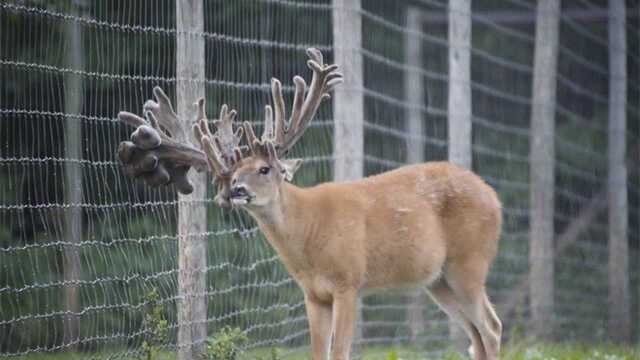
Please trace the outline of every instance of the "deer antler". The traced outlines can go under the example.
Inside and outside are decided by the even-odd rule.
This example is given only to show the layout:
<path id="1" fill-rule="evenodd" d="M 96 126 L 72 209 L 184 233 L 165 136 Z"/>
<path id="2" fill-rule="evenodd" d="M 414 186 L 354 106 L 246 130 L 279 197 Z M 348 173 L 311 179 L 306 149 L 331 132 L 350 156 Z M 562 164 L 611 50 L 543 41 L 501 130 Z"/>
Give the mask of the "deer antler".
<path id="1" fill-rule="evenodd" d="M 265 108 L 265 125 L 262 137 L 258 140 L 249 121 L 244 123 L 245 131 L 249 147 L 254 154 L 258 153 L 269 155 L 270 147 L 274 147 L 276 156 L 283 156 L 290 150 L 301 137 L 315 115 L 319 106 L 323 100 L 330 98 L 329 92 L 342 81 L 342 74 L 337 71 L 338 66 L 334 64 L 330 65 L 324 64 L 322 53 L 314 48 L 309 48 L 306 53 L 310 58 L 307 62 L 308 67 L 313 71 L 313 75 L 309 90 L 305 96 L 307 84 L 301 76 L 294 76 L 295 89 L 293 105 L 290 120 L 285 121 L 285 105 L 282 93 L 282 85 L 278 79 L 272 78 L 271 85 L 274 112 L 269 104 Z"/>
<path id="2" fill-rule="evenodd" d="M 234 133 L 233 126 L 237 113 L 234 109 L 229 111 L 226 104 L 221 107 L 219 119 L 214 121 L 217 131 L 213 134 L 211 133 L 204 110 L 204 99 L 198 100 L 198 119 L 196 123 L 193 127 L 194 134 L 200 143 L 202 148 L 205 152 L 208 163 L 211 170 L 216 176 L 218 187 L 218 193 L 215 198 L 216 202 L 222 207 L 230 207 L 229 198 L 231 170 L 235 164 L 241 161 L 242 157 L 242 150 L 239 145 L 242 137 L 243 127 L 238 127 Z"/>
<path id="3" fill-rule="evenodd" d="M 198 101 L 198 116 L 193 131 L 204 152 L 179 141 L 186 141 L 186 136 L 168 97 L 159 87 L 153 88 L 156 101 L 148 100 L 143 107 L 147 120 L 127 112 L 122 112 L 117 115 L 120 120 L 137 128 L 131 137 L 131 141 L 122 142 L 119 147 L 118 154 L 126 172 L 131 176 L 143 178 L 148 184 L 156 186 L 174 183 L 180 193 L 189 194 L 193 189 L 186 176 L 191 165 L 200 172 L 209 167 L 220 181 L 221 186 L 218 198 L 221 206 L 229 186 L 228 182 L 232 167 L 242 159 L 242 150 L 239 146 L 244 128 L 251 153 L 260 153 L 271 158 L 277 158 L 286 154 L 300 138 L 312 120 L 322 100 L 330 98 L 329 92 L 342 80 L 342 75 L 337 71 L 338 65 L 325 65 L 322 54 L 317 49 L 311 48 L 306 51 L 310 59 L 306 63 L 313 72 L 313 76 L 308 92 L 305 80 L 299 76 L 294 77 L 295 93 L 292 111 L 289 121 L 285 120 L 284 100 L 280 80 L 272 79 L 272 95 L 275 112 L 268 104 L 265 109 L 265 128 L 262 137 L 258 140 L 250 123 L 246 122 L 234 131 L 233 124 L 237 114 L 235 110 L 229 111 L 226 105 L 222 106 L 219 119 L 213 122 L 217 130 L 212 135 L 207 122 L 204 106 L 204 98 Z"/>
<path id="4" fill-rule="evenodd" d="M 192 165 L 198 172 L 207 169 L 207 158 L 203 152 L 186 144 L 176 141 L 175 136 L 181 133 L 179 121 L 167 96 L 160 88 L 156 87 L 153 91 L 157 101 L 150 100 L 145 103 L 144 108 L 146 120 L 134 114 L 127 112 L 120 112 L 118 116 L 119 120 L 137 128 L 131 135 L 131 140 L 120 143 L 118 150 L 118 156 L 127 174 L 137 178 L 143 178 L 146 183 L 153 186 L 167 185 L 173 182 L 180 193 L 189 194 L 194 190 L 186 175 Z M 167 134 L 162 130 L 161 126 L 169 131 L 171 135 Z"/>
<path id="5" fill-rule="evenodd" d="M 228 111 L 228 107 L 225 103 L 221 108 L 219 119 L 213 122 L 217 129 L 216 134 L 212 134 L 209 128 L 204 109 L 204 99 L 198 100 L 198 121 L 193 127 L 195 137 L 197 138 L 206 154 L 210 169 L 215 173 L 218 178 L 223 178 L 228 176 L 231 169 L 234 165 L 242 159 L 242 153 L 239 144 L 242 137 L 242 129 L 240 126 L 234 133 L 233 128 L 233 124 L 237 114 L 235 110 Z"/>

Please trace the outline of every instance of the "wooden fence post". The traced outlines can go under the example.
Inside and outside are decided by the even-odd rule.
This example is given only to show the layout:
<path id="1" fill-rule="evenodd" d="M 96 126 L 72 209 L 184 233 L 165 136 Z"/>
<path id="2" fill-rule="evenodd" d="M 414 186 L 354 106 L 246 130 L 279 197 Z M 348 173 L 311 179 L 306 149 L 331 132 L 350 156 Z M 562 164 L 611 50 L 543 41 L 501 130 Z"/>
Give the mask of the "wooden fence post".
<path id="1" fill-rule="evenodd" d="M 531 329 L 534 335 L 547 340 L 552 333 L 553 327 L 554 292 L 554 175 L 555 145 L 554 141 L 556 94 L 556 83 L 560 5 L 560 0 L 541 0 L 538 4 L 537 10 L 533 84 L 532 93 L 530 157 L 530 250 L 529 257 L 530 273 Z"/>
<path id="2" fill-rule="evenodd" d="M 471 0 L 450 0 L 448 10 L 448 39 L 449 43 L 448 58 L 449 63 L 448 80 L 448 157 L 449 161 L 469 169 L 472 169 L 472 128 L 471 73 L 471 59 L 470 55 L 471 43 Z M 449 324 L 450 336 L 457 349 L 462 350 L 466 344 L 466 337 L 461 326 L 450 319 Z"/>
<path id="3" fill-rule="evenodd" d="M 83 79 L 81 74 L 67 73 L 64 78 L 64 111 L 67 116 L 65 124 L 65 203 L 72 205 L 65 210 L 65 232 L 63 241 L 75 244 L 82 241 L 82 209 L 80 205 L 83 200 L 83 179 L 82 166 L 79 161 L 82 157 L 82 119 L 76 116 L 82 114 L 83 102 Z M 64 259 L 63 263 L 65 287 L 64 292 L 64 299 L 65 309 L 68 313 L 63 320 L 63 340 L 65 345 L 75 342 L 79 339 L 79 319 L 77 315 L 81 309 L 79 289 L 77 285 L 69 283 L 80 279 L 81 265 L 79 247 L 67 244 L 64 248 Z M 67 68 L 80 71 L 84 69 L 84 49 L 82 27 L 77 21 L 66 21 L 65 28 L 67 43 L 69 47 L 65 53 L 66 57 L 65 61 Z M 77 0 L 72 3 L 71 10 L 72 15 L 81 16 L 86 8 L 83 0 Z M 69 350 L 75 350 L 77 346 L 69 346 Z"/>
<path id="4" fill-rule="evenodd" d="M 626 85 L 626 56 L 625 3 L 621 1 L 609 1 L 609 8 L 609 100 L 608 159 L 609 261 L 609 326 L 608 330 L 611 340 L 618 342 L 631 342 L 631 320 L 629 278 L 627 171 L 625 159 L 626 143 L 626 104 L 627 100 Z"/>
<path id="5" fill-rule="evenodd" d="M 449 47 L 448 55 L 449 59 L 448 110 L 448 159 L 452 162 L 470 169 L 472 165 L 471 133 L 472 129 L 471 72 L 470 52 L 471 44 L 471 0 L 450 0 L 449 5 L 449 21 L 448 25 Z"/>
<path id="6" fill-rule="evenodd" d="M 179 262 L 179 292 L 180 300 L 178 304 L 178 358 L 182 360 L 198 359 L 204 352 L 207 332 L 206 319 L 207 315 L 206 290 L 206 238 L 205 234 L 207 227 L 205 198 L 206 200 L 207 177 L 206 173 L 197 173 L 192 169 L 188 175 L 195 188 L 191 195 L 179 195 L 178 218 Z M 176 76 L 177 112 L 184 123 L 179 141 L 190 141 L 197 147 L 193 138 L 191 127 L 195 118 L 196 110 L 194 103 L 205 95 L 204 86 L 205 75 L 204 58 L 204 38 L 198 34 L 204 31 L 204 12 L 202 0 L 177 0 L 176 5 L 176 27 L 177 31 L 176 62 Z"/>
<path id="7" fill-rule="evenodd" d="M 422 32 L 422 10 L 413 6 L 408 6 L 406 11 L 407 13 L 407 30 L 405 34 L 405 56 L 407 67 L 404 72 L 405 79 L 404 83 L 405 89 L 405 97 L 409 107 L 407 110 L 407 132 L 410 136 L 407 139 L 407 163 L 420 163 L 424 161 L 424 142 L 421 137 L 423 133 L 423 123 L 426 117 L 423 113 L 425 93 L 423 77 L 419 71 L 422 67 L 422 39 L 415 34 Z"/>
<path id="8" fill-rule="evenodd" d="M 364 165 L 364 81 L 363 60 L 361 52 L 362 44 L 361 0 L 333 0 L 333 24 L 334 62 L 339 65 L 344 77 L 344 83 L 336 88 L 333 95 L 334 113 L 334 180 L 339 181 L 357 179 L 363 177 Z M 354 352 L 358 351 L 358 345 L 363 336 L 362 321 L 362 302 L 358 300 L 358 317 L 354 339 Z"/>
<path id="9" fill-rule="evenodd" d="M 425 117 L 422 111 L 425 94 L 423 76 L 418 70 L 422 68 L 422 39 L 416 35 L 422 31 L 422 9 L 409 5 L 406 10 L 407 31 L 405 33 L 405 60 L 407 66 L 404 73 L 405 98 L 409 106 L 407 110 L 407 163 L 420 163 L 424 161 L 424 142 L 421 137 L 423 133 L 423 124 Z M 407 313 L 407 319 L 410 331 L 411 341 L 416 342 L 418 338 L 425 330 L 425 320 L 423 315 L 425 294 L 424 289 L 420 288 L 411 292 Z"/>

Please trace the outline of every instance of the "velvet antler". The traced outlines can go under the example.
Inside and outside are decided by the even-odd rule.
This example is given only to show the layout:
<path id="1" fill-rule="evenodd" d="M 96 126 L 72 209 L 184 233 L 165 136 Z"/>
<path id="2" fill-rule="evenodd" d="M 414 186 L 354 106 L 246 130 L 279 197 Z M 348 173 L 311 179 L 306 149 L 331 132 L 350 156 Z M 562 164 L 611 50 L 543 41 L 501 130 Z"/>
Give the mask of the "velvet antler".
<path id="1" fill-rule="evenodd" d="M 253 154 L 259 154 L 280 157 L 285 155 L 301 137 L 315 115 L 319 106 L 323 100 L 330 98 L 329 92 L 342 81 L 342 74 L 338 72 L 338 66 L 334 64 L 330 65 L 324 64 L 322 53 L 314 48 L 308 48 L 307 54 L 310 58 L 307 62 L 308 67 L 314 72 L 308 92 L 305 80 L 299 76 L 294 76 L 295 91 L 290 120 L 286 121 L 285 104 L 282 92 L 282 85 L 278 79 L 273 78 L 271 82 L 271 88 L 274 111 L 268 104 L 265 108 L 265 123 L 263 135 L 259 141 L 256 136 L 250 123 L 245 121 L 244 126 L 248 145 Z"/>
<path id="2" fill-rule="evenodd" d="M 180 129 L 179 121 L 167 96 L 161 88 L 157 87 L 152 90 L 157 101 L 150 100 L 143 106 L 146 120 L 134 114 L 127 112 L 121 112 L 117 115 L 119 120 L 137 128 L 131 135 L 131 141 L 121 142 L 118 149 L 118 156 L 127 175 L 137 178 L 141 178 L 152 187 L 174 183 L 179 193 L 188 194 L 194 190 L 186 175 L 190 167 L 194 167 L 198 171 L 206 170 L 207 162 L 205 154 L 201 151 L 190 146 L 176 141 L 170 134 L 175 135 Z M 164 132 L 161 127 L 167 130 L 169 134 Z"/>

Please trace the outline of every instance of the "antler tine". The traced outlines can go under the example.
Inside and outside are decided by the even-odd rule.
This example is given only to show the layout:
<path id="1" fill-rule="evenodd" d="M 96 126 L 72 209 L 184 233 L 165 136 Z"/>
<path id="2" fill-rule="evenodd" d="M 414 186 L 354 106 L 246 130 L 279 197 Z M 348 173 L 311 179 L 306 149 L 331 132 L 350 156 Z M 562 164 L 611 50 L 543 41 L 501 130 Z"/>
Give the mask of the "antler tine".
<path id="1" fill-rule="evenodd" d="M 265 124 L 265 130 L 262 137 L 262 140 L 259 140 L 254 131 L 253 127 L 250 122 L 246 121 L 243 124 L 245 136 L 247 141 L 247 144 L 250 150 L 253 155 L 265 155 L 266 153 L 264 145 L 269 142 L 273 142 L 273 132 L 268 130 L 269 126 Z M 271 107 L 266 105 L 265 110 L 267 113 L 271 113 Z M 266 115 L 267 120 L 270 115 Z M 271 124 L 271 129 L 273 128 Z"/>
<path id="2" fill-rule="evenodd" d="M 285 127 L 284 120 L 278 122 L 278 116 L 276 113 L 276 124 L 282 124 L 282 131 L 283 135 L 280 141 L 276 141 L 279 156 L 289 151 L 302 135 L 315 115 L 320 104 L 324 100 L 330 97 L 329 92 L 336 85 L 342 81 L 342 74 L 337 71 L 338 65 L 325 65 L 322 54 L 318 49 L 310 48 L 306 50 L 309 58 L 307 62 L 308 67 L 313 71 L 312 79 L 306 97 L 304 96 L 306 88 L 306 83 L 303 78 L 298 76 L 294 77 L 295 91 L 293 108 L 288 130 Z M 282 97 L 279 81 L 275 80 L 272 84 L 272 93 L 274 104 L 283 104 Z M 282 111 L 282 118 L 284 118 L 284 111 Z M 276 135 L 280 133 L 276 130 Z"/>
<path id="3" fill-rule="evenodd" d="M 271 106 L 267 105 L 265 107 L 265 117 L 263 134 L 261 138 L 262 142 L 269 141 L 273 141 L 277 139 L 278 133 L 277 134 L 278 128 L 277 123 L 278 119 L 277 116 L 278 111 L 276 109 L 276 126 L 274 130 L 274 123 L 273 114 Z M 275 135 L 274 133 L 275 130 Z"/>
<path id="4" fill-rule="evenodd" d="M 304 97 L 306 90 L 307 85 L 305 81 L 302 77 L 296 75 L 293 79 L 295 86 L 295 91 L 293 104 L 293 108 L 291 116 L 290 129 L 295 132 L 299 127 L 300 117 L 305 98 Z"/>
<path id="5" fill-rule="evenodd" d="M 219 175 L 227 172 L 228 170 L 221 158 L 219 150 L 215 149 L 212 139 L 214 138 L 209 128 L 205 112 L 205 102 L 203 98 L 200 98 L 197 103 L 198 108 L 197 121 L 193 128 L 195 137 L 199 141 L 202 148 L 205 152 L 210 169 L 216 174 Z"/>
<path id="6" fill-rule="evenodd" d="M 316 62 L 321 65 L 324 65 L 323 56 L 321 52 L 316 48 L 308 48 L 306 52 L 310 59 Z"/>
<path id="7" fill-rule="evenodd" d="M 143 106 L 143 110 L 145 114 L 149 112 L 153 114 L 157 120 L 157 122 L 174 136 L 179 136 L 181 129 L 178 118 L 168 97 L 161 88 L 156 86 L 153 90 L 154 97 L 156 98 L 156 101 L 152 100 L 148 100 Z"/>
<path id="8" fill-rule="evenodd" d="M 305 92 L 307 88 L 305 80 L 299 76 L 295 76 L 293 80 L 295 84 L 295 92 L 290 121 L 285 121 L 285 105 L 280 81 L 274 77 L 271 81 L 271 91 L 273 106 L 265 105 L 265 121 L 263 134 L 260 141 L 256 136 L 251 123 L 245 121 L 243 125 L 249 148 L 254 155 L 277 156 L 285 154 L 299 139 L 314 116 L 322 100 L 329 98 L 329 91 L 342 80 L 342 75 L 337 71 L 338 65 L 325 65 L 321 52 L 314 48 L 308 48 L 307 53 L 309 59 L 307 65 L 313 71 L 313 75 L 309 91 L 305 98 Z"/>
<path id="9" fill-rule="evenodd" d="M 242 135 L 242 131 L 240 127 L 234 134 L 233 126 L 237 113 L 234 109 L 229 111 L 225 103 L 221 108 L 219 119 L 213 122 L 217 129 L 214 139 L 215 143 L 218 148 L 224 162 L 230 168 L 235 162 L 239 161 L 236 150 L 238 148 Z"/>
<path id="10" fill-rule="evenodd" d="M 197 124 L 194 128 L 199 136 L 200 136 L 199 140 L 201 144 L 202 148 L 207 156 L 207 161 L 211 170 L 217 175 L 225 174 L 228 170 L 220 160 L 217 152 L 214 147 L 212 140 L 212 138 L 208 136 L 201 133 Z"/>
<path id="11" fill-rule="evenodd" d="M 285 120 L 285 107 L 281 84 L 279 80 L 275 78 L 272 78 L 271 83 L 272 96 L 275 116 L 274 138 L 275 144 L 282 144 L 285 139 L 285 134 L 287 130 Z"/>

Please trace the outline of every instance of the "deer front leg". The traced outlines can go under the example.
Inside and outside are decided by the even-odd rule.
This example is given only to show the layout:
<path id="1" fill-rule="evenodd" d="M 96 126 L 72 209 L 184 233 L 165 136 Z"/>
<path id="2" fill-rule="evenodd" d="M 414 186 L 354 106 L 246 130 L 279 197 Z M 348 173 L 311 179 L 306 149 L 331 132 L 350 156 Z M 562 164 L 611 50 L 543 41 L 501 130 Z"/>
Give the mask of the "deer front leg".
<path id="1" fill-rule="evenodd" d="M 309 324 L 311 341 L 312 360 L 327 360 L 327 357 L 329 349 L 329 343 L 331 335 L 332 309 L 330 304 L 320 302 L 311 295 L 305 293 L 305 305 Z"/>
<path id="2" fill-rule="evenodd" d="M 335 294 L 333 300 L 333 326 L 332 337 L 333 343 L 331 348 L 332 360 L 349 360 L 351 346 L 354 330 L 354 323 L 356 319 L 357 303 L 357 290 L 349 290 Z"/>

